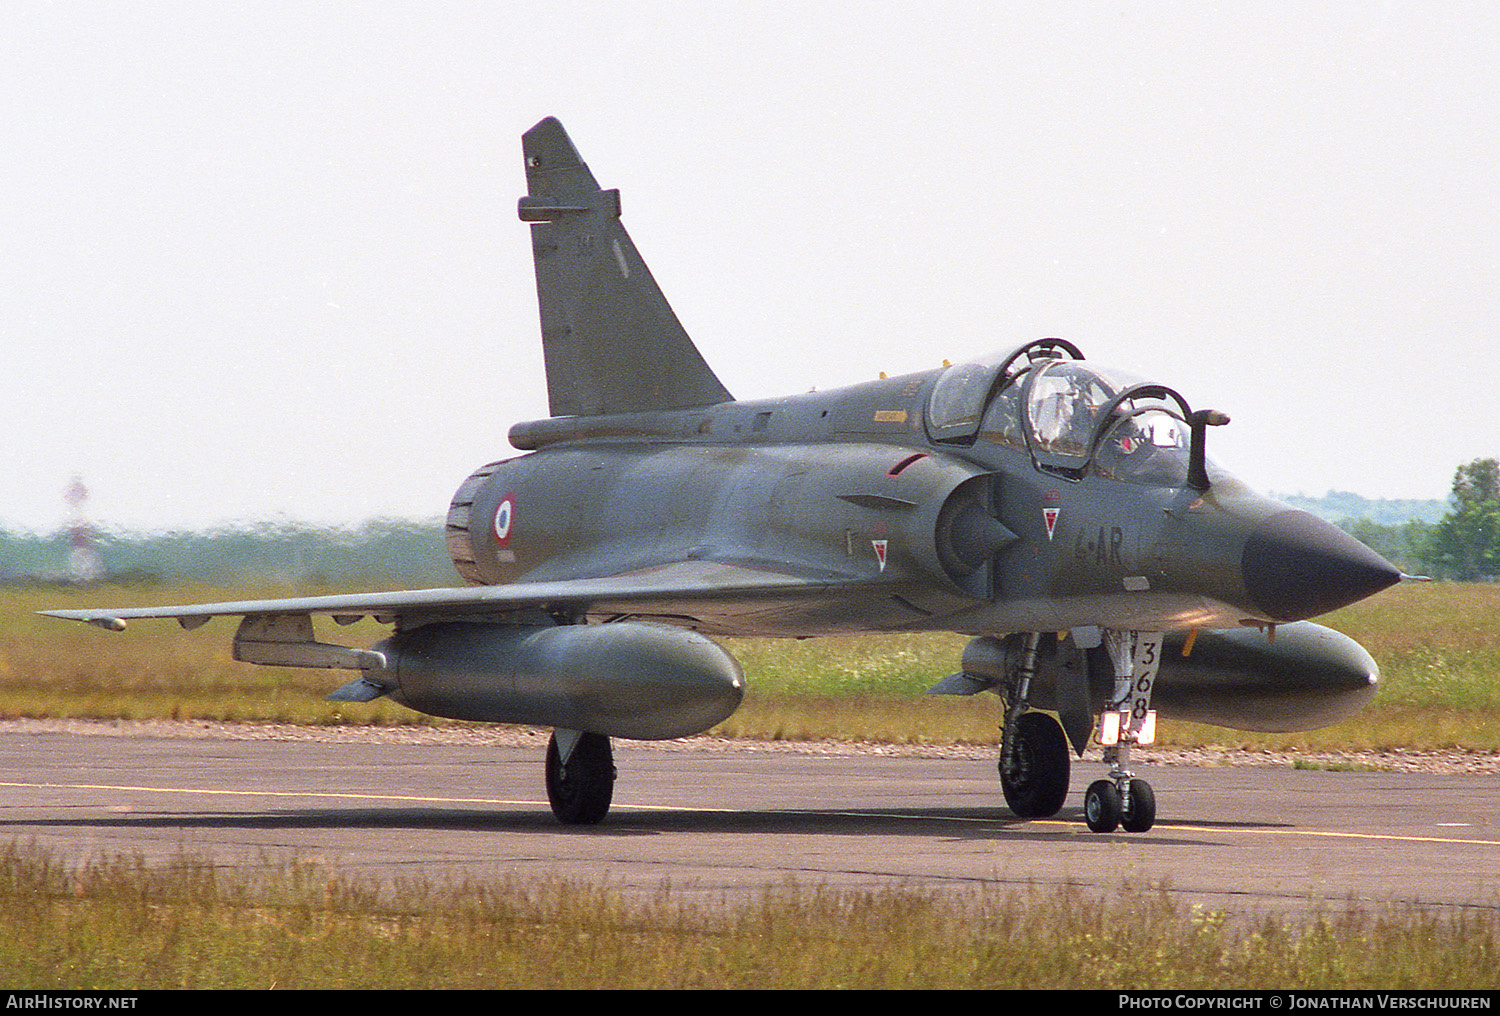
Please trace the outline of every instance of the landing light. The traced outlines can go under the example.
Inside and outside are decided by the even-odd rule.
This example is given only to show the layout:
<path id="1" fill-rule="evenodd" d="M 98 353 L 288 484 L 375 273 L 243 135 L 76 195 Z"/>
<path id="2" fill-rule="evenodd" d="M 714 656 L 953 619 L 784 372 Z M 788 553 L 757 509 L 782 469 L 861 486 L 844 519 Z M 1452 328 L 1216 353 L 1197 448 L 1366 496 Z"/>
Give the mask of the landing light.
<path id="1" fill-rule="evenodd" d="M 1103 746 L 1113 746 L 1118 744 L 1121 721 L 1121 715 L 1117 712 L 1107 712 L 1101 715 L 1100 729 L 1098 737 L 1099 743 Z"/>
<path id="2" fill-rule="evenodd" d="M 1149 745 L 1155 743 L 1156 711 L 1152 710 L 1147 713 L 1138 731 L 1132 736 L 1129 731 L 1129 714 L 1125 711 L 1110 711 L 1102 714 L 1097 739 L 1100 745 L 1106 747 L 1116 746 L 1123 740 L 1140 745 Z M 1122 739 L 1122 729 L 1125 733 Z"/>

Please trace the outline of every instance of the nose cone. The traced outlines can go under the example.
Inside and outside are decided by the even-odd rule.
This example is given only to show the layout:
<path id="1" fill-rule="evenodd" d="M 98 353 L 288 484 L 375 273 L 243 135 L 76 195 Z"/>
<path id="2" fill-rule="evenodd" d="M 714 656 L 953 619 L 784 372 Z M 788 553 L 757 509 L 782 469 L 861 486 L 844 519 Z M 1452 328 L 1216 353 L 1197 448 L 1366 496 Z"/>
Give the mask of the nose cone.
<path id="1" fill-rule="evenodd" d="M 1401 571 L 1343 531 L 1304 511 L 1288 510 L 1268 517 L 1246 540 L 1241 563 L 1246 590 L 1268 616 L 1278 621 L 1295 621 L 1319 615 L 1372 595 L 1400 580 Z"/>

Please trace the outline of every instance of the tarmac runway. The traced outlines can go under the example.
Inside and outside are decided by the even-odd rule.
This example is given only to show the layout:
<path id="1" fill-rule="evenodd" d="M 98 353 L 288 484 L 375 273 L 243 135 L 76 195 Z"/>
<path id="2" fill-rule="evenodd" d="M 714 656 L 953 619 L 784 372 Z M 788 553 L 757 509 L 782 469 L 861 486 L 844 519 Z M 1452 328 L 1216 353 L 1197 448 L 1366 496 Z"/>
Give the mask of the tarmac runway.
<path id="1" fill-rule="evenodd" d="M 378 877 L 490 878 L 559 876 L 648 891 L 665 885 L 716 897 L 792 882 L 845 887 L 1077 886 L 1081 891 L 1164 890 L 1216 910 L 1256 912 L 1408 902 L 1454 907 L 1500 908 L 1500 776 L 1493 774 L 1338 772 L 1251 767 L 1138 766 L 1157 790 L 1158 825 L 1146 834 L 1090 834 L 1080 816 L 1082 789 L 1105 771 L 1097 761 L 1075 764 L 1069 801 L 1054 820 L 1024 822 L 1011 817 L 1001 801 L 993 758 L 861 753 L 857 748 L 810 754 L 746 746 L 616 743 L 617 784 L 613 811 L 599 827 L 560 827 L 550 815 L 542 785 L 543 734 L 527 734 L 506 744 L 413 742 L 379 732 L 345 732 L 345 741 L 161 735 L 99 725 L 93 732 L 0 729 L 0 841 L 34 842 L 71 861 L 124 852 L 155 861 L 186 853 L 244 867 L 292 857 Z"/>

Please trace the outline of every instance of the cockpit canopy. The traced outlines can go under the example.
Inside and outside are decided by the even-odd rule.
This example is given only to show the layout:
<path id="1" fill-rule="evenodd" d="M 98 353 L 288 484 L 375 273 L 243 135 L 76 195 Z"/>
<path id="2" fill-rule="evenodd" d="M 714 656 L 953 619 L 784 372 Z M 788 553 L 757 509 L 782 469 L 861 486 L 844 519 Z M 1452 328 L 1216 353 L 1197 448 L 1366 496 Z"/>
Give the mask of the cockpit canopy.
<path id="1" fill-rule="evenodd" d="M 1039 469 L 1075 480 L 1090 472 L 1132 482 L 1162 486 L 1182 486 L 1188 479 L 1190 441 L 1189 406 L 1175 391 L 1123 372 L 1088 365 L 1075 345 L 1059 339 L 1043 339 L 1003 354 L 949 367 L 939 377 L 929 397 L 926 418 L 929 435 L 936 441 L 970 444 L 981 441 L 1027 451 Z"/>

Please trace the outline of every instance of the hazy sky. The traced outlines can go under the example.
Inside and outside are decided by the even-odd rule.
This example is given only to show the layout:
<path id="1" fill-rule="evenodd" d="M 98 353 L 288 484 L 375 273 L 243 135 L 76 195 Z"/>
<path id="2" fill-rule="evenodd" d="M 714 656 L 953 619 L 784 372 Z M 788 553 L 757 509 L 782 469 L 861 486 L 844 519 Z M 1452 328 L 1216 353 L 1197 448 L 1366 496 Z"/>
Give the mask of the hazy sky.
<path id="1" fill-rule="evenodd" d="M 149 3 L 12 0 L 0 7 L 0 427 L 0 526 L 53 530 L 67 517 L 62 492 L 75 473 L 88 484 L 95 521 L 116 527 L 197 526 L 235 519 L 356 520 L 438 514 L 472 467 L 509 455 L 508 426 L 547 413 L 527 229 L 514 212 L 524 188 L 518 135 L 546 114 L 560 117 L 603 186 L 622 188 L 625 222 L 690 334 L 737 397 L 764 397 L 927 368 L 1048 335 L 1070 337 L 1093 359 L 1161 381 L 1234 420 L 1210 436 L 1210 454 L 1258 488 L 1286 492 L 1346 489 L 1377 497 L 1445 497 L 1456 465 L 1500 452 L 1500 123 L 1500 15 L 1482 3 L 1137 4 L 843 3 Z"/>

